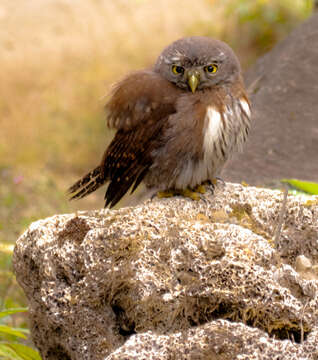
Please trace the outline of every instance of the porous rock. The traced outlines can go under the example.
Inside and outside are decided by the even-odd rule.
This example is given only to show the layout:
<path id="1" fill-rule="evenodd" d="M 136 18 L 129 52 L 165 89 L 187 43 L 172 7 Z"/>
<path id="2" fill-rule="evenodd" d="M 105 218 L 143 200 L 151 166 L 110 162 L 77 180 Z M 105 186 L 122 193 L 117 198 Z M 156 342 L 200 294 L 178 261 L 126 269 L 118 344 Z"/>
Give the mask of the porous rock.
<path id="1" fill-rule="evenodd" d="M 179 197 L 149 200 L 140 205 L 112 211 L 106 209 L 65 215 L 58 215 L 33 223 L 17 241 L 13 259 L 17 280 L 26 293 L 29 303 L 32 338 L 44 359 L 108 359 L 287 359 L 318 359 L 318 286 L 316 266 L 318 258 L 318 197 L 309 199 L 289 195 L 284 205 L 282 192 L 227 183 L 218 183 L 215 192 L 208 191 L 202 200 L 194 201 Z M 313 269 L 296 266 L 300 256 L 307 258 Z"/>

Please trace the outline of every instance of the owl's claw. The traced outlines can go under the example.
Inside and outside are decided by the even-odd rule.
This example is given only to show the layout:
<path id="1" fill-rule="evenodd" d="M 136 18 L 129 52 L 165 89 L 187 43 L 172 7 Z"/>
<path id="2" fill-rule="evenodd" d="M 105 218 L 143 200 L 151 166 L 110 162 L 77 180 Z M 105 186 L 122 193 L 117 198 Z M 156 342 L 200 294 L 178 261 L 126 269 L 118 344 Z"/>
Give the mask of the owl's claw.
<path id="1" fill-rule="evenodd" d="M 205 194 L 207 191 L 208 190 L 207 187 L 209 187 L 213 194 L 218 178 L 214 178 L 211 182 L 211 180 L 207 180 L 203 182 L 203 183 L 199 185 L 194 188 L 194 191 L 201 194 Z"/>
<path id="2" fill-rule="evenodd" d="M 199 189 L 202 191 L 198 191 L 195 189 L 193 190 L 189 188 L 185 188 L 187 189 L 172 189 L 164 191 L 161 191 L 157 192 L 157 197 L 160 198 L 167 198 L 175 196 L 181 196 L 189 198 L 196 201 L 200 200 L 201 198 L 199 194 L 203 194 L 203 189 Z"/>
<path id="3" fill-rule="evenodd" d="M 181 196 L 192 199 L 193 200 L 198 201 L 202 198 L 201 195 L 206 193 L 207 191 L 207 187 L 211 188 L 212 194 L 214 191 L 215 185 L 219 179 L 220 178 L 205 181 L 201 184 L 196 186 L 195 188 L 175 189 L 170 189 L 163 191 L 161 191 L 157 192 L 157 197 L 160 198 L 167 198 L 175 196 Z"/>
<path id="4" fill-rule="evenodd" d="M 179 195 L 173 191 L 175 190 L 168 190 L 166 191 L 158 191 L 157 193 L 157 197 L 160 198 L 167 198 L 172 197 L 176 195 Z"/>
<path id="5" fill-rule="evenodd" d="M 221 178 L 220 177 L 216 177 L 211 180 L 207 180 L 205 181 L 200 185 L 198 186 L 209 186 L 211 191 L 212 191 L 213 194 L 218 181 L 222 182 L 223 185 L 225 185 L 225 181 Z"/>
<path id="6" fill-rule="evenodd" d="M 199 185 L 194 188 L 194 192 L 202 194 L 205 194 L 207 190 L 206 189 L 204 182 L 203 184 L 201 184 Z"/>
<path id="7" fill-rule="evenodd" d="M 201 198 L 197 191 L 196 190 L 192 190 L 188 188 L 184 189 L 179 191 L 179 195 L 189 198 L 196 201 L 199 201 Z"/>
<path id="8" fill-rule="evenodd" d="M 214 182 L 213 182 L 215 186 L 218 180 L 219 181 L 224 185 L 225 185 L 225 181 L 220 177 L 215 177 Z"/>

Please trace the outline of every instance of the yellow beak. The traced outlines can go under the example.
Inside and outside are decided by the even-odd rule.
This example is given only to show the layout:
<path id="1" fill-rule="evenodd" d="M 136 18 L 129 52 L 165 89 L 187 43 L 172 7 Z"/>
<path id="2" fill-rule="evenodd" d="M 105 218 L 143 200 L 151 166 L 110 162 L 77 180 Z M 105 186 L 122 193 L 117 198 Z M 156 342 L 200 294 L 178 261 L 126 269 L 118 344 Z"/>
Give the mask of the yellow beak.
<path id="1" fill-rule="evenodd" d="M 200 78 L 198 74 L 192 73 L 190 73 L 188 79 L 188 83 L 191 89 L 192 93 L 194 93 L 195 92 L 200 81 Z"/>

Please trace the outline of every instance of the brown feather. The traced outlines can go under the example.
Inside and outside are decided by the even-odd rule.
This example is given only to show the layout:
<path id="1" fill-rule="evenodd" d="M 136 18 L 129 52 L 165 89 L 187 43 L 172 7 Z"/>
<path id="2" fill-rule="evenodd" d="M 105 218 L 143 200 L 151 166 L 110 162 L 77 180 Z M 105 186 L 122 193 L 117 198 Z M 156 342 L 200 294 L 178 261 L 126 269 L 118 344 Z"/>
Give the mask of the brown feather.
<path id="1" fill-rule="evenodd" d="M 86 196 L 97 189 L 101 186 L 106 182 L 105 177 L 104 179 L 102 175 L 100 165 L 93 170 L 91 171 L 82 178 L 75 183 L 68 189 L 68 193 L 72 195 L 70 199 L 82 198 L 82 197 Z"/>
<path id="2" fill-rule="evenodd" d="M 142 70 L 130 74 L 114 85 L 110 98 L 105 107 L 107 114 L 107 127 L 125 130 L 127 131 L 150 121 L 154 121 L 153 116 L 157 118 L 156 114 L 161 113 L 164 107 L 174 105 L 182 90 L 176 87 L 157 73 L 150 70 Z"/>

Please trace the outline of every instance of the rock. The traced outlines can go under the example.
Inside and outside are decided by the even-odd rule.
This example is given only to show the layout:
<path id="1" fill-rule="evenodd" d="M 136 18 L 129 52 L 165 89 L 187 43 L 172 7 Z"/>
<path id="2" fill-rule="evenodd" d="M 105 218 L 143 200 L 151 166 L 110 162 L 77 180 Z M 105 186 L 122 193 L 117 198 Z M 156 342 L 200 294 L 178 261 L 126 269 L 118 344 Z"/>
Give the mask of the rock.
<path id="1" fill-rule="evenodd" d="M 318 163 L 317 159 L 318 147 L 318 95 L 318 68 L 317 64 L 318 54 L 318 13 L 315 14 L 302 24 L 283 41 L 279 43 L 268 53 L 264 56 L 246 73 L 245 82 L 250 91 L 250 99 L 252 103 L 252 117 L 253 123 L 251 132 L 243 154 L 238 154 L 228 163 L 223 175 L 225 180 L 239 182 L 243 180 L 250 184 L 270 184 L 283 178 L 297 178 L 305 180 L 318 181 Z"/>
<path id="2" fill-rule="evenodd" d="M 295 264 L 296 271 L 300 272 L 304 272 L 309 271 L 312 267 L 312 265 L 310 259 L 309 259 L 303 255 L 298 255 L 296 259 Z"/>
<path id="3" fill-rule="evenodd" d="M 13 259 L 17 280 L 26 293 L 29 303 L 32 338 L 44 359 L 106 359 L 168 359 L 318 359 L 318 280 L 315 270 L 309 280 L 296 270 L 296 260 L 299 255 L 306 257 L 314 267 L 318 262 L 318 198 L 313 196 L 309 202 L 306 198 L 289 195 L 283 208 L 283 194 L 279 191 L 268 190 L 227 183 L 218 183 L 215 194 L 208 192 L 202 200 L 197 202 L 179 197 L 149 201 L 138 206 L 112 211 L 105 209 L 66 215 L 58 215 L 33 223 L 17 241 Z M 275 230 L 281 227 L 281 234 Z"/>

